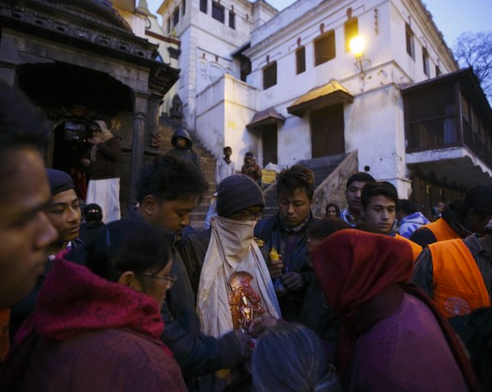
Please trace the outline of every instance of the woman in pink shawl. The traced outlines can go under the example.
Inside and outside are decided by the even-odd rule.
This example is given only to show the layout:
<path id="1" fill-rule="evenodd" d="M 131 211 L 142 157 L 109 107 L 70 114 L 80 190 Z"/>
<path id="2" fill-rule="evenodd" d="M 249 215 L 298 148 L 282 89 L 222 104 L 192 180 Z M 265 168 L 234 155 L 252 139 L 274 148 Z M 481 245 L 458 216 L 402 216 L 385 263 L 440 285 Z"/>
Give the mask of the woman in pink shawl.
<path id="1" fill-rule="evenodd" d="M 433 391 L 438 392 L 462 392 L 479 390 L 473 371 L 450 325 L 440 314 L 423 291 L 413 284 L 407 283 L 413 272 L 413 257 L 411 248 L 406 242 L 386 236 L 349 229 L 337 232 L 316 246 L 312 253 L 312 261 L 322 289 L 332 310 L 341 320 L 341 327 L 336 366 L 346 391 L 411 392 Z"/>
<path id="2" fill-rule="evenodd" d="M 118 221 L 110 224 L 97 236 L 88 249 L 78 248 L 70 254 L 59 254 L 40 291 L 36 310 L 20 329 L 15 338 L 15 346 L 11 356 L 2 372 L 0 391 L 50 391 L 93 392 L 102 391 L 186 391 L 179 367 L 168 349 L 159 339 L 164 329 L 159 310 L 168 290 L 176 280 L 171 274 L 170 250 L 159 232 L 143 223 L 131 221 Z"/>

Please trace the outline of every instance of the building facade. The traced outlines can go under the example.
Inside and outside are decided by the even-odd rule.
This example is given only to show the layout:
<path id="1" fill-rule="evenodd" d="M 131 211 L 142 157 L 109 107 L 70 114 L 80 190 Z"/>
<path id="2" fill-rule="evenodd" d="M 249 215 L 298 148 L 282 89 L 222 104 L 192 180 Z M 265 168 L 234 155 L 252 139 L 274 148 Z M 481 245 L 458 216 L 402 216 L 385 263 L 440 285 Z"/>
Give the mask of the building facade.
<path id="1" fill-rule="evenodd" d="M 456 61 L 422 2 L 413 0 L 299 0 L 279 13 L 263 1 L 165 0 L 159 11 L 168 29 L 175 32 L 181 43 L 179 92 L 186 106 L 187 125 L 208 149 L 219 157 L 225 144 L 233 147 L 235 161 L 240 161 L 246 151 L 254 151 L 263 167 L 271 162 L 283 167 L 300 161 L 358 151 L 358 170 L 368 172 L 379 180 L 392 182 L 403 199 L 412 194 L 412 181 L 421 183 L 421 192 L 427 192 L 430 185 L 441 190 L 433 199 L 457 197 L 466 187 L 478 182 L 491 182 L 492 166 L 485 158 L 491 150 L 490 137 L 491 133 L 490 108 L 472 73 L 459 73 Z M 440 133 L 433 144 L 421 144 L 425 138 L 416 139 L 416 121 L 436 121 L 420 127 L 420 133 Z M 349 47 L 353 37 L 363 37 L 365 41 L 363 52 L 355 55 Z M 414 95 L 428 104 L 423 107 L 436 107 L 425 117 L 418 105 L 412 104 Z M 449 96 L 449 87 L 440 89 L 440 101 L 432 93 L 434 86 L 452 84 L 453 95 Z M 455 124 L 455 138 L 444 138 L 444 130 L 453 120 Z M 455 168 L 467 165 L 466 175 L 458 174 Z M 176 19 L 177 10 L 187 9 L 184 18 Z M 235 13 L 235 30 L 227 21 Z M 452 98 L 452 102 L 442 103 L 445 97 Z M 463 129 L 473 133 L 462 137 Z M 461 119 L 466 116 L 469 120 L 462 125 Z M 456 76 L 447 80 L 446 75 Z"/>

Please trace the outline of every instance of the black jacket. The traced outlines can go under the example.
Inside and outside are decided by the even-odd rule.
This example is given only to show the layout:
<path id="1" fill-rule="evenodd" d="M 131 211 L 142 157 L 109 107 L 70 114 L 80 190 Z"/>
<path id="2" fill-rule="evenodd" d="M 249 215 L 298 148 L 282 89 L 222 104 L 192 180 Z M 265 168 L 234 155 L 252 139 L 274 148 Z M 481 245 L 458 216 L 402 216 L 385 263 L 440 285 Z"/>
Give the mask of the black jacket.
<path id="1" fill-rule="evenodd" d="M 308 227 L 314 222 L 319 219 L 311 215 L 307 224 L 298 233 L 290 233 L 285 230 L 280 222 L 278 214 L 272 217 L 266 218 L 259 221 L 254 230 L 254 236 L 264 241 L 264 245 L 260 248 L 265 259 L 269 261 L 269 253 L 273 245 L 279 253 L 283 253 L 283 262 L 290 272 L 298 272 L 303 278 L 306 286 L 302 289 L 297 291 L 289 291 L 286 295 L 279 299 L 279 303 L 283 318 L 288 321 L 301 322 L 301 311 L 308 282 L 312 279 L 313 273 L 312 267 L 307 262 L 307 239 L 306 232 Z"/>

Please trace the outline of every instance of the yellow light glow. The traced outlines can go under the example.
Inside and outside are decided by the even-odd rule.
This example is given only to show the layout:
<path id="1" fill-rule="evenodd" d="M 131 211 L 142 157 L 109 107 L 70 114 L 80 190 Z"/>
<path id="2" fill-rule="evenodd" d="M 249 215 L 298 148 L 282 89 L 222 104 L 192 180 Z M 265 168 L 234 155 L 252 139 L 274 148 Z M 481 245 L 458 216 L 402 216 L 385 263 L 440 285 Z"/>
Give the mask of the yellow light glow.
<path id="1" fill-rule="evenodd" d="M 350 40 L 349 46 L 352 53 L 357 57 L 358 57 L 362 56 L 365 45 L 365 40 L 363 37 L 359 36 Z"/>

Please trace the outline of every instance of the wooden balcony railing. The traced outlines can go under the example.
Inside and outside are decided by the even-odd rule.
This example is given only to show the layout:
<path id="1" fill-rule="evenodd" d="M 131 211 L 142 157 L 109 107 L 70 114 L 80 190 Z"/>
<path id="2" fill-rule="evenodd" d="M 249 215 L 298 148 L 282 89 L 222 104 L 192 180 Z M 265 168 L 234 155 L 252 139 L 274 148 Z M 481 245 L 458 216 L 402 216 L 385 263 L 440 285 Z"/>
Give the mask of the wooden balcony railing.
<path id="1" fill-rule="evenodd" d="M 407 141 L 407 153 L 422 151 L 443 149 L 453 147 L 465 146 L 470 150 L 489 167 L 492 168 L 492 151 L 483 141 L 480 137 L 471 127 L 467 121 L 461 121 L 461 127 L 457 127 L 456 116 L 444 116 L 441 117 L 420 121 L 413 122 L 408 125 L 406 137 Z M 457 131 L 462 128 L 462 135 Z"/>

